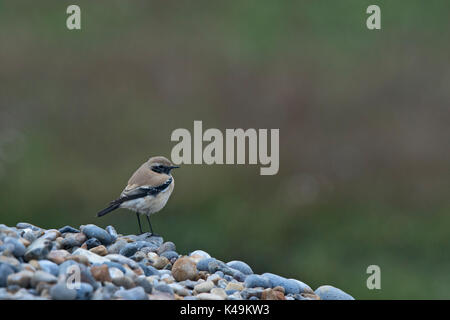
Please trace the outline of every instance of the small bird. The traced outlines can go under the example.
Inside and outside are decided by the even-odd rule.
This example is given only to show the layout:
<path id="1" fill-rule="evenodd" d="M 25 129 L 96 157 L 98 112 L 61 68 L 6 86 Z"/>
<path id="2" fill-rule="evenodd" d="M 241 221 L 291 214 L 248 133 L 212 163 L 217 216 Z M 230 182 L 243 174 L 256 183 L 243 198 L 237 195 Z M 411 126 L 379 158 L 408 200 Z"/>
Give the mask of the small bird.
<path id="1" fill-rule="evenodd" d="M 125 208 L 136 212 L 140 233 L 143 234 L 140 219 L 140 214 L 145 214 L 148 222 L 151 234 L 154 235 L 150 220 L 150 215 L 160 211 L 166 204 L 174 188 L 174 179 L 171 174 L 171 170 L 179 167 L 173 165 L 167 158 L 160 156 L 152 157 L 138 168 L 130 178 L 127 185 L 121 194 L 119 198 L 111 202 L 109 206 L 97 213 L 98 218 L 110 212 L 119 208 Z"/>

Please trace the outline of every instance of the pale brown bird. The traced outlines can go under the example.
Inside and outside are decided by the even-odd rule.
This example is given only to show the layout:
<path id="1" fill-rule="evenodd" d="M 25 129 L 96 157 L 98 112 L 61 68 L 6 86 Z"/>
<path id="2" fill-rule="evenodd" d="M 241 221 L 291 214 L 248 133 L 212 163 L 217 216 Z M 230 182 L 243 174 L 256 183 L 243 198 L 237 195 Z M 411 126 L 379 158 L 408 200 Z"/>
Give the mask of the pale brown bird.
<path id="1" fill-rule="evenodd" d="M 167 158 L 160 156 L 152 157 L 138 168 L 130 178 L 127 185 L 121 194 L 119 198 L 111 202 L 109 206 L 96 214 L 100 217 L 118 208 L 125 208 L 136 212 L 136 214 L 141 234 L 143 234 L 140 219 L 140 214 L 145 214 L 148 222 L 151 234 L 153 234 L 153 231 L 150 220 L 150 215 L 160 211 L 166 204 L 174 188 L 174 179 L 171 174 L 171 170 L 179 167 L 173 165 Z"/>

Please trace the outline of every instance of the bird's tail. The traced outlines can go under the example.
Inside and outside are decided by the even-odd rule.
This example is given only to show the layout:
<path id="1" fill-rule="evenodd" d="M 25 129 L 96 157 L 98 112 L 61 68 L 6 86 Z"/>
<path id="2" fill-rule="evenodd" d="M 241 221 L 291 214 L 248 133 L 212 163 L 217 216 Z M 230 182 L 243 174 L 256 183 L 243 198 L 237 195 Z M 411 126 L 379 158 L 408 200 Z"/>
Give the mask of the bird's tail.
<path id="1" fill-rule="evenodd" d="M 120 207 L 120 203 L 112 203 L 111 205 L 97 213 L 97 217 L 100 217 L 107 214 L 112 211 L 113 211 Z"/>

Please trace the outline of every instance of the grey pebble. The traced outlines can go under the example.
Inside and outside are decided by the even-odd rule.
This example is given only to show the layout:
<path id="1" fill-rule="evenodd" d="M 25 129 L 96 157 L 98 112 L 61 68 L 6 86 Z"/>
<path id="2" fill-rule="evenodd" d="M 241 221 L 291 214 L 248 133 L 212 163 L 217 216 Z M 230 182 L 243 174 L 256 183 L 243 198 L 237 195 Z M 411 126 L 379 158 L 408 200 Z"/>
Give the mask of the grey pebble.
<path id="1" fill-rule="evenodd" d="M 141 276 L 137 278 L 135 282 L 137 286 L 142 287 L 146 293 L 151 294 L 152 292 L 153 287 L 151 283 L 145 277 Z"/>
<path id="2" fill-rule="evenodd" d="M 260 287 L 265 288 L 271 288 L 271 282 L 267 278 L 260 275 L 256 275 L 255 274 L 247 276 L 244 283 L 245 287 L 250 288 Z"/>
<path id="3" fill-rule="evenodd" d="M 264 273 L 262 276 L 267 278 L 270 282 L 272 287 L 280 286 L 284 288 L 285 290 L 285 294 L 295 294 L 300 293 L 301 288 L 300 284 L 295 281 L 296 280 L 289 279 L 270 273 Z"/>
<path id="4" fill-rule="evenodd" d="M 24 254 L 25 261 L 29 261 L 33 259 L 40 260 L 45 258 L 48 254 L 52 247 L 52 241 L 43 238 L 39 238 L 29 245 Z"/>
<path id="5" fill-rule="evenodd" d="M 148 297 L 146 293 L 142 287 L 136 287 L 131 289 L 125 290 L 127 289 L 121 289 L 115 292 L 114 296 L 118 298 L 121 298 L 127 300 L 148 300 Z"/>
<path id="6" fill-rule="evenodd" d="M 18 239 L 11 237 L 8 236 L 3 239 L 4 244 L 11 244 L 13 248 L 12 249 L 11 251 L 14 256 L 18 257 L 22 257 L 25 253 L 26 249 L 25 247 Z"/>
<path id="7" fill-rule="evenodd" d="M 158 254 L 160 255 L 165 252 L 170 251 L 176 251 L 176 247 L 174 243 L 169 241 L 162 244 L 157 251 Z"/>
<path id="8" fill-rule="evenodd" d="M 116 240 L 118 236 L 117 232 L 115 228 L 112 226 L 110 225 L 106 227 L 105 230 L 110 234 L 114 241 L 116 241 Z"/>
<path id="9" fill-rule="evenodd" d="M 66 284 L 67 283 L 61 282 L 51 287 L 50 292 L 52 299 L 57 300 L 75 300 L 77 296 L 77 291 L 74 289 L 69 289 Z"/>
<path id="10" fill-rule="evenodd" d="M 177 252 L 173 251 L 166 251 L 162 253 L 161 256 L 166 257 L 170 262 L 172 259 L 176 259 L 180 256 L 179 255 Z"/>
<path id="11" fill-rule="evenodd" d="M 173 290 L 169 285 L 165 284 L 159 284 L 155 286 L 154 289 L 159 291 L 168 293 L 172 295 L 174 294 L 174 292 Z"/>
<path id="12" fill-rule="evenodd" d="M 139 263 L 139 265 L 142 269 L 144 272 L 145 276 L 160 275 L 160 271 L 155 268 L 154 267 L 149 265 L 145 265 L 144 263 Z"/>
<path id="13" fill-rule="evenodd" d="M 97 226 L 92 224 L 89 224 L 81 227 L 81 231 L 85 234 L 88 239 L 93 238 L 95 238 L 99 240 L 102 244 L 107 245 L 111 244 L 114 240 L 114 238 L 105 230 Z"/>
<path id="14" fill-rule="evenodd" d="M 38 261 L 39 265 L 42 270 L 51 274 L 55 276 L 58 276 L 59 272 L 59 268 L 57 264 L 56 264 L 51 261 L 47 260 L 43 259 L 45 260 L 40 260 Z"/>
<path id="15" fill-rule="evenodd" d="M 77 229 L 67 225 L 63 227 L 58 230 L 61 234 L 68 233 L 77 233 L 81 232 Z"/>
<path id="16" fill-rule="evenodd" d="M 9 275 L 14 273 L 14 271 L 12 267 L 7 264 L 2 263 L 1 265 L 0 263 L 0 287 L 6 287 L 7 283 L 7 278 Z"/>
<path id="17" fill-rule="evenodd" d="M 250 275 L 253 274 L 253 270 L 251 269 L 249 265 L 244 262 L 236 260 L 235 260 L 227 263 L 228 266 L 241 272 L 246 275 Z"/>
<path id="18" fill-rule="evenodd" d="M 91 239 L 88 239 L 85 243 L 88 249 L 91 249 L 98 246 L 102 245 L 102 244 L 98 239 L 94 238 L 89 238 Z"/>
<path id="19" fill-rule="evenodd" d="M 354 300 L 354 298 L 340 289 L 334 287 L 329 285 L 325 285 L 320 287 L 315 291 L 315 294 L 319 296 L 322 300 Z"/>

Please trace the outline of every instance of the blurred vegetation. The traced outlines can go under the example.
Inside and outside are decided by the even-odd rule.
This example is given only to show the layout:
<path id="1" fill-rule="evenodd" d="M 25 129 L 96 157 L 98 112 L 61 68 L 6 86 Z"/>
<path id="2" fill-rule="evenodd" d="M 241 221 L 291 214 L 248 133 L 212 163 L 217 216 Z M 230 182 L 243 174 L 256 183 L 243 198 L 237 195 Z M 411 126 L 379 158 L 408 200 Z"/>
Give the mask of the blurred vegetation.
<path id="1" fill-rule="evenodd" d="M 124 210 L 97 220 L 94 214 L 120 193 L 131 173 L 151 155 L 171 155 L 170 133 L 177 128 L 192 128 L 194 120 L 203 120 L 203 128 L 280 128 L 280 170 L 277 176 L 259 176 L 258 166 L 207 166 L 185 165 L 175 173 L 176 189 L 166 208 L 152 219 L 156 231 L 176 243 L 181 254 L 200 248 L 223 260 L 241 259 L 249 263 L 257 273 L 270 272 L 300 279 L 315 288 L 323 284 L 332 284 L 359 298 L 448 298 L 450 259 L 449 255 L 450 197 L 449 143 L 450 131 L 449 2 L 443 1 L 343 1 L 161 1 L 78 1 L 82 11 L 82 31 L 68 31 L 65 26 L 67 1 L 0 1 L 0 204 L 0 222 L 11 225 L 23 220 L 46 228 L 93 223 L 103 226 L 112 224 L 122 233 L 137 233 L 136 217 Z M 367 5 L 376 3 L 382 7 L 382 31 L 368 31 L 365 25 Z M 382 291 L 366 289 L 366 267 L 374 263 L 382 267 Z"/>

